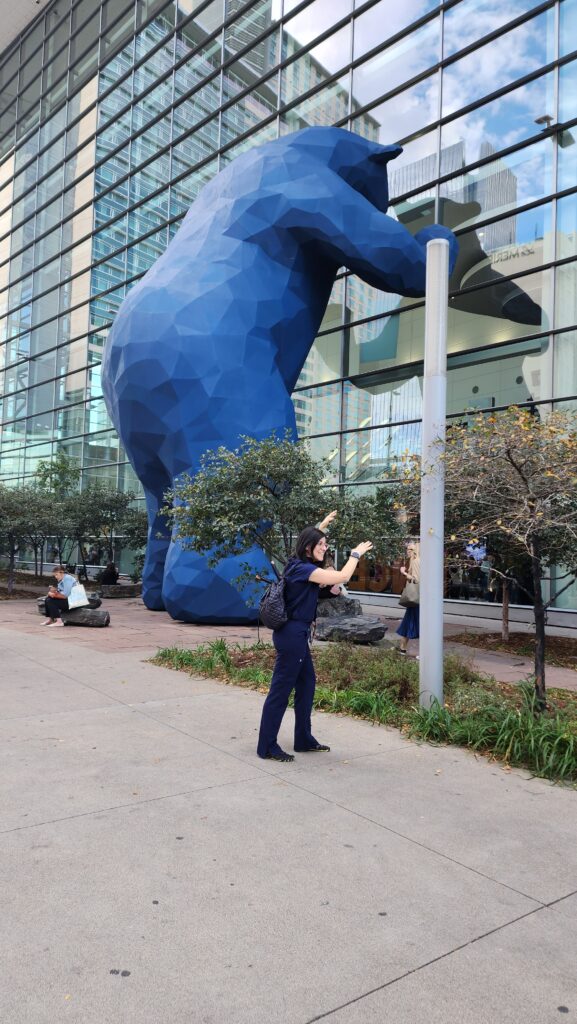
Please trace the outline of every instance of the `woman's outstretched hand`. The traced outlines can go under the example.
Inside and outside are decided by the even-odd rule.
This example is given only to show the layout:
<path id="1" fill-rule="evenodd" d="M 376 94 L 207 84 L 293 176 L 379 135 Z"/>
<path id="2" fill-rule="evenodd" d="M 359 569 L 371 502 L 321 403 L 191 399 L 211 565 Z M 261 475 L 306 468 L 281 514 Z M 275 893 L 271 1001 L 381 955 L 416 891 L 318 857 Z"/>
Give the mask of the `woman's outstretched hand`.
<path id="1" fill-rule="evenodd" d="M 359 554 L 361 557 L 368 552 L 373 549 L 373 543 L 369 541 L 364 541 L 354 546 L 353 551 Z"/>
<path id="2" fill-rule="evenodd" d="M 324 531 L 337 516 L 337 510 L 333 510 L 325 516 L 325 518 L 320 522 L 319 526 L 319 530 Z"/>

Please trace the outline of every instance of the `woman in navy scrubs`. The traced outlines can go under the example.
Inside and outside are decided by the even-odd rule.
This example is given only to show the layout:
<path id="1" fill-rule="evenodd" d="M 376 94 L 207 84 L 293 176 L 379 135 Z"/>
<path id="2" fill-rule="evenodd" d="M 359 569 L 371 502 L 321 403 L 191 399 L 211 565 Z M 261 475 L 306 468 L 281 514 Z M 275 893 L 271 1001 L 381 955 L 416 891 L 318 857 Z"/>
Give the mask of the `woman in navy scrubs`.
<path id="1" fill-rule="evenodd" d="M 263 707 L 257 751 L 259 757 L 284 762 L 294 761 L 294 756 L 283 751 L 276 739 L 292 690 L 295 690 L 294 706 L 295 718 L 294 749 L 297 752 L 329 751 L 329 747 L 319 743 L 311 733 L 311 717 L 316 680 L 309 644 L 311 626 L 316 617 L 319 587 L 346 584 L 355 572 L 359 558 L 372 548 L 372 543 L 368 541 L 358 544 L 341 570 L 322 568 L 328 545 L 323 531 L 312 526 L 304 529 L 297 539 L 295 553 L 285 567 L 285 598 L 288 620 L 281 628 L 273 632 L 273 642 L 277 653 L 270 690 Z M 320 526 L 327 525 L 335 515 L 330 513 Z"/>

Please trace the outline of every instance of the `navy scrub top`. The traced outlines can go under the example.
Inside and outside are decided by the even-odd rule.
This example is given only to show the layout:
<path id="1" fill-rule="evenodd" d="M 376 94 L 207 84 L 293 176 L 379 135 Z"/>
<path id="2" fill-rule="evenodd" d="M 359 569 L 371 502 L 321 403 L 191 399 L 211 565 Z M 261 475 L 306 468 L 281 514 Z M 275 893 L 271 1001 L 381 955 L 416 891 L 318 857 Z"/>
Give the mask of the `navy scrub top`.
<path id="1" fill-rule="evenodd" d="M 308 581 L 310 576 L 319 566 L 315 563 L 301 560 L 293 556 L 288 562 L 284 571 L 284 577 L 286 582 L 285 591 L 285 603 L 289 619 L 303 622 L 309 625 L 313 622 L 316 616 L 319 589 L 319 585 Z"/>

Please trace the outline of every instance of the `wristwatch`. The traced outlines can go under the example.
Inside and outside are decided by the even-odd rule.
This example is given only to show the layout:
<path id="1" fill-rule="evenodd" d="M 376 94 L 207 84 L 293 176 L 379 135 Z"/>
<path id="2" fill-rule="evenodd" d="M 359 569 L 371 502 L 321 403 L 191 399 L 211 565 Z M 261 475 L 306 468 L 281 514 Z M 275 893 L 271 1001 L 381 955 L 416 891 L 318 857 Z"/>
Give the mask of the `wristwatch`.
<path id="1" fill-rule="evenodd" d="M 358 560 L 360 559 L 361 555 L 356 551 L 352 551 L 349 556 Z"/>

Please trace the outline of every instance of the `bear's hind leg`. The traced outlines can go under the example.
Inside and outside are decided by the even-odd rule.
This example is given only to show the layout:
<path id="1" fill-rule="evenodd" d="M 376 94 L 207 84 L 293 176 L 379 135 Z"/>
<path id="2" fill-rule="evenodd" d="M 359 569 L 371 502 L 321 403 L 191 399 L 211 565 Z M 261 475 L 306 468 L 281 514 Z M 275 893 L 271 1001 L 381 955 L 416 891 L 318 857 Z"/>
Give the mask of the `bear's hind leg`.
<path id="1" fill-rule="evenodd" d="M 142 591 L 143 601 L 147 608 L 160 611 L 165 610 L 165 606 L 162 595 L 165 563 L 171 540 L 171 527 L 161 512 L 165 487 L 160 487 L 154 491 L 144 485 L 148 518 L 148 536 L 145 560 L 143 570 Z M 170 481 L 166 480 L 165 485 L 167 489 Z"/>

